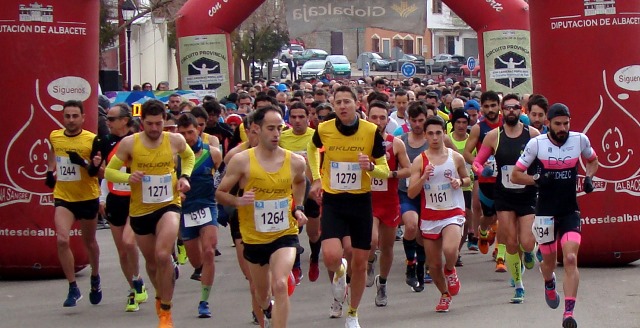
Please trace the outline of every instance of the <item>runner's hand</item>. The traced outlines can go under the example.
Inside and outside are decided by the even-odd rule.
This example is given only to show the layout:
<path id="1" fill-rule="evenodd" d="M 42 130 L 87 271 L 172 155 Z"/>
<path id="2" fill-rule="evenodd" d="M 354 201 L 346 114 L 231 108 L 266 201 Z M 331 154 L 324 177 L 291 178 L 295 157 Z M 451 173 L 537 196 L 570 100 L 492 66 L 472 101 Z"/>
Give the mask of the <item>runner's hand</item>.
<path id="1" fill-rule="evenodd" d="M 86 168 L 88 164 L 87 163 L 77 152 L 73 151 L 69 151 L 65 152 L 69 155 L 69 161 L 73 164 L 81 166 Z"/>
<path id="2" fill-rule="evenodd" d="M 449 176 L 450 183 L 453 189 L 456 190 L 460 188 L 461 186 L 461 179 L 450 177 Z"/>
<path id="3" fill-rule="evenodd" d="M 190 183 L 188 179 L 184 178 L 180 178 L 177 183 L 177 188 L 181 193 L 185 193 L 189 191 L 190 189 Z"/>
<path id="4" fill-rule="evenodd" d="M 242 197 L 237 197 L 236 200 L 236 207 L 242 206 L 253 205 L 255 198 L 255 193 L 252 188 L 252 190 L 244 192 Z"/>
<path id="5" fill-rule="evenodd" d="M 99 150 L 96 155 L 92 158 L 92 163 L 94 167 L 99 167 L 102 161 L 101 153 Z"/>
<path id="6" fill-rule="evenodd" d="M 583 184 L 583 189 L 585 193 L 591 193 L 594 189 L 592 182 L 592 178 L 587 176 L 588 177 L 585 177 Z"/>
<path id="7" fill-rule="evenodd" d="M 55 187 L 56 181 L 53 171 L 47 171 L 45 183 L 46 186 L 52 189 Z"/>
<path id="8" fill-rule="evenodd" d="M 297 221 L 298 225 L 298 227 L 300 227 L 304 226 L 307 222 L 308 220 L 306 216 L 303 211 L 299 210 L 294 211 L 294 215 Z"/>
<path id="9" fill-rule="evenodd" d="M 129 177 L 129 184 L 134 184 L 139 183 L 142 181 L 142 177 L 146 174 L 145 173 L 141 171 L 136 171 L 132 173 L 131 173 Z"/>

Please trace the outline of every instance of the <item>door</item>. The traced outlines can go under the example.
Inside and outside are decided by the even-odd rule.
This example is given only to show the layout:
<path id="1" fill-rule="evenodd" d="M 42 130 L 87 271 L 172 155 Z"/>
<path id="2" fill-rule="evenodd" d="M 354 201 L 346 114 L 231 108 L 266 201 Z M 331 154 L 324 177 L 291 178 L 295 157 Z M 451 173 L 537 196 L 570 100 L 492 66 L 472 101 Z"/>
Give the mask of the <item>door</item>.
<path id="1" fill-rule="evenodd" d="M 331 32 L 331 50 L 330 54 L 335 55 L 342 55 L 343 53 L 343 33 L 341 32 Z"/>
<path id="2" fill-rule="evenodd" d="M 382 52 L 383 52 L 385 58 L 389 58 L 390 56 L 390 40 L 388 39 L 383 39 L 382 42 L 383 48 Z"/>
<path id="3" fill-rule="evenodd" d="M 447 36 L 447 53 L 452 55 L 455 54 L 455 37 L 451 36 Z"/>

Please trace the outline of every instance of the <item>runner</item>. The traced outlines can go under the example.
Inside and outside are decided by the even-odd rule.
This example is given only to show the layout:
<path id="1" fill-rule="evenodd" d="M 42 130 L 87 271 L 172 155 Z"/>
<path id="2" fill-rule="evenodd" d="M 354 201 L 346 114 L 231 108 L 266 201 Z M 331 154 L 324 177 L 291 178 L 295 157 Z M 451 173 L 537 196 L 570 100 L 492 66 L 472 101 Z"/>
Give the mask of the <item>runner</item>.
<path id="1" fill-rule="evenodd" d="M 376 306 L 387 306 L 387 301 L 386 285 L 393 261 L 393 248 L 395 240 L 396 230 L 401 220 L 399 198 L 397 193 L 399 180 L 409 177 L 410 162 L 403 142 L 398 138 L 394 137 L 386 132 L 386 127 L 388 120 L 388 107 L 386 103 L 374 100 L 369 106 L 369 121 L 377 125 L 378 131 L 383 137 L 387 160 L 391 171 L 387 179 L 372 178 L 371 183 L 373 207 L 372 247 L 367 266 L 367 287 L 372 286 L 375 282 L 377 290 L 375 300 Z M 377 259 L 376 248 L 380 248 L 380 274 L 375 277 L 375 263 Z"/>
<path id="2" fill-rule="evenodd" d="M 511 303 L 523 303 L 525 292 L 522 280 L 522 268 L 521 253 L 524 252 L 524 265 L 530 269 L 535 265 L 534 258 L 532 253 L 535 246 L 535 240 L 530 230 L 534 217 L 534 210 L 536 198 L 536 188 L 532 186 L 527 186 L 511 183 L 510 178 L 514 167 L 529 140 L 539 135 L 538 130 L 524 125 L 519 119 L 522 107 L 519 103 L 519 96 L 512 94 L 508 94 L 503 97 L 502 106 L 504 125 L 496 129 L 491 130 L 485 137 L 481 148 L 473 163 L 476 173 L 481 174 L 486 160 L 489 156 L 494 156 L 498 175 L 494 190 L 495 206 L 499 223 L 498 239 L 506 245 L 506 256 L 507 268 L 511 275 L 515 286 L 515 294 L 511 299 Z"/>
<path id="3" fill-rule="evenodd" d="M 106 180 L 116 183 L 127 183 L 131 184 L 130 223 L 141 251 L 146 261 L 147 272 L 156 290 L 156 308 L 159 318 L 159 328 L 173 328 L 171 310 L 175 276 L 171 254 L 179 231 L 180 192 L 185 193 L 190 189 L 189 179 L 194 163 L 194 154 L 181 135 L 162 131 L 166 113 L 163 102 L 155 100 L 148 100 L 142 105 L 141 118 L 144 130 L 122 140 L 115 156 L 112 157 L 106 169 Z M 176 177 L 174 155 L 180 154 L 182 174 L 179 179 Z M 119 171 L 125 161 L 130 164 L 131 174 Z"/>
<path id="4" fill-rule="evenodd" d="M 69 284 L 69 293 L 62 306 L 67 307 L 75 306 L 82 296 L 75 277 L 74 262 L 74 256 L 70 248 L 70 230 L 75 221 L 79 221 L 82 233 L 82 241 L 88 253 L 91 270 L 91 278 L 90 303 L 95 305 L 100 303 L 102 296 L 99 271 L 99 260 L 100 250 L 95 236 L 96 232 L 100 190 L 96 176 L 98 172 L 97 168 L 102 159 L 100 153 L 90 158 L 94 144 L 95 134 L 83 129 L 85 115 L 82 101 L 70 100 L 63 103 L 63 122 L 64 128 L 52 131 L 49 137 L 51 148 L 48 158 L 48 168 L 45 184 L 53 190 L 55 211 L 54 218 L 56 230 L 58 255 L 62 269 Z"/>
<path id="5" fill-rule="evenodd" d="M 115 184 L 103 179 L 100 184 L 103 190 L 100 199 L 100 211 L 107 219 L 118 254 L 121 268 L 130 289 L 125 310 L 127 312 L 135 312 L 139 310 L 139 304 L 147 301 L 148 295 L 143 281 L 139 274 L 139 256 L 134 234 L 131 228 L 129 221 L 130 185 L 126 184 Z M 111 133 L 99 141 L 98 151 L 106 156 L 106 162 L 110 161 L 117 151 L 120 142 L 123 138 L 132 134 L 129 127 L 133 124 L 130 106 L 125 103 L 120 103 L 112 106 L 107 113 L 107 124 Z M 127 168 L 123 166 L 122 171 L 127 172 Z"/>
<path id="6" fill-rule="evenodd" d="M 465 217 L 465 201 L 461 187 L 470 186 L 471 182 L 465 164 L 464 159 L 459 153 L 444 146 L 444 139 L 446 126 L 444 120 L 438 116 L 428 118 L 424 125 L 425 133 L 430 147 L 414 160 L 411 167 L 411 176 L 407 196 L 415 198 L 422 195 L 420 228 L 432 278 L 441 295 L 440 301 L 436 307 L 436 312 L 448 312 L 452 296 L 458 295 L 461 286 L 455 268 Z M 443 255 L 445 259 L 444 267 L 442 261 Z"/>
<path id="7" fill-rule="evenodd" d="M 373 219 L 370 188 L 370 177 L 382 179 L 388 177 L 389 169 L 386 160 L 382 137 L 377 131 L 376 125 L 357 118 L 356 110 L 356 94 L 347 86 L 339 86 L 334 95 L 337 118 L 321 123 L 308 146 L 309 163 L 314 180 L 310 191 L 317 199 L 322 199 L 323 208 L 321 221 L 323 258 L 327 268 L 335 273 L 332 282 L 334 300 L 341 302 L 347 297 L 347 261 L 343 257 L 343 252 L 350 246 L 346 237 L 350 237 L 352 251 L 351 262 L 351 293 L 350 306 L 345 326 L 349 328 L 359 327 L 357 312 L 365 287 L 366 277 L 366 265 L 371 245 L 371 232 Z M 318 149 L 325 146 L 321 177 Z M 344 204 L 352 205 L 345 208 Z"/>
<path id="8" fill-rule="evenodd" d="M 215 196 L 222 204 L 236 206 L 239 212 L 240 228 L 244 245 L 244 257 L 249 263 L 250 274 L 256 287 L 255 296 L 264 314 L 264 327 L 286 327 L 289 312 L 288 279 L 294 262 L 298 240 L 298 227 L 306 223 L 303 206 L 305 189 L 305 159 L 278 146 L 283 122 L 281 111 L 277 106 L 260 107 L 255 112 L 251 129 L 260 139 L 258 146 L 242 152 L 232 158 Z M 234 196 L 230 191 L 237 182 L 245 192 L 241 197 Z M 275 303 L 271 303 L 271 290 L 275 298 Z"/>
<path id="9" fill-rule="evenodd" d="M 188 113 L 182 115 L 178 120 L 178 131 L 184 138 L 195 155 L 195 163 L 191 177 L 190 190 L 184 194 L 180 224 L 180 235 L 184 243 L 186 251 L 191 263 L 202 276 L 199 276 L 201 283 L 201 297 L 198 307 L 199 318 L 210 318 L 211 314 L 208 301 L 214 280 L 215 272 L 215 266 L 214 259 L 217 242 L 218 222 L 218 209 L 215 200 L 215 190 L 213 174 L 218 168 L 222 162 L 222 156 L 218 147 L 212 147 L 201 139 L 197 118 L 193 115 Z"/>
<path id="10" fill-rule="evenodd" d="M 548 127 L 546 123 L 547 119 L 546 116 L 548 107 L 548 103 L 547 99 L 543 95 L 535 94 L 530 97 L 528 103 L 529 112 L 528 115 L 532 126 L 539 130 L 543 134 L 548 133 Z"/>
<path id="11" fill-rule="evenodd" d="M 513 172 L 511 179 L 513 183 L 527 185 L 537 185 L 539 190 L 533 230 L 543 255 L 543 260 L 540 265 L 545 285 L 545 300 L 552 309 L 559 307 L 560 297 L 556 290 L 555 269 L 556 265 L 558 240 L 562 249 L 564 272 L 563 286 L 565 299 L 565 308 L 563 319 L 563 328 L 576 328 L 577 324 L 573 316 L 579 281 L 579 275 L 577 267 L 577 256 L 581 240 L 580 216 L 576 196 L 577 175 L 580 155 L 586 160 L 586 171 L 582 190 L 588 194 L 593 191 L 592 179 L 598 168 L 598 160 L 587 136 L 582 133 L 570 131 L 570 110 L 565 104 L 557 103 L 549 107 L 547 115 L 550 122 L 549 132 L 529 141 Z M 524 172 L 538 161 L 537 173 L 532 176 Z M 556 160 L 561 156 L 564 160 L 560 161 Z"/>

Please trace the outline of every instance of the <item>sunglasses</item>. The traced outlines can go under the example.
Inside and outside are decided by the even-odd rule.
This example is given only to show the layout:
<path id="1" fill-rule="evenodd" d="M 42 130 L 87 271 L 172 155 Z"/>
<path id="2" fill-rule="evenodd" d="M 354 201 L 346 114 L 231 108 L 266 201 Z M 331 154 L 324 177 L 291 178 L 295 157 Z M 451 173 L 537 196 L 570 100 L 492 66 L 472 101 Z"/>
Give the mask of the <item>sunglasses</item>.
<path id="1" fill-rule="evenodd" d="M 503 108 L 503 109 L 508 110 L 518 110 L 522 109 L 522 106 L 518 104 L 513 104 L 515 105 L 505 105 Z"/>
<path id="2" fill-rule="evenodd" d="M 110 122 L 112 122 L 117 121 L 115 120 L 125 117 L 123 116 L 107 116 L 107 120 Z"/>

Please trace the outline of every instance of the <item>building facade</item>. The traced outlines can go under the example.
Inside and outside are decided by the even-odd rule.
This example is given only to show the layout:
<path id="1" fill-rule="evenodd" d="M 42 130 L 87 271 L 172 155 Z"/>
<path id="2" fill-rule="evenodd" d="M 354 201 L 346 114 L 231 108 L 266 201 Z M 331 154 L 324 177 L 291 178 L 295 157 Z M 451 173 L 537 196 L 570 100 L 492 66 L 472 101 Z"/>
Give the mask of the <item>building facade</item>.
<path id="1" fill-rule="evenodd" d="M 465 22 L 448 7 L 442 3 L 442 0 L 427 0 L 427 27 L 431 35 L 431 49 L 429 58 L 439 54 L 453 54 L 478 58 L 478 41 L 476 32 L 469 27 Z"/>

